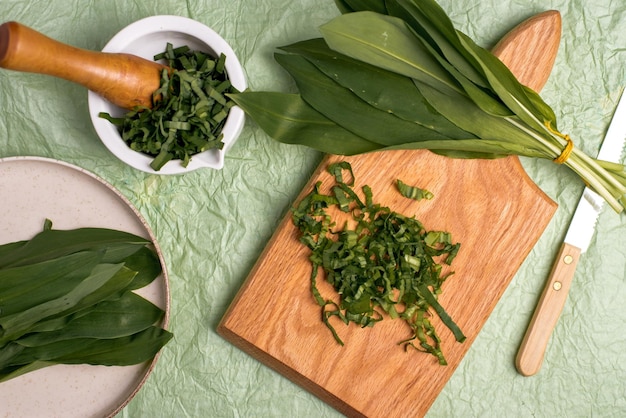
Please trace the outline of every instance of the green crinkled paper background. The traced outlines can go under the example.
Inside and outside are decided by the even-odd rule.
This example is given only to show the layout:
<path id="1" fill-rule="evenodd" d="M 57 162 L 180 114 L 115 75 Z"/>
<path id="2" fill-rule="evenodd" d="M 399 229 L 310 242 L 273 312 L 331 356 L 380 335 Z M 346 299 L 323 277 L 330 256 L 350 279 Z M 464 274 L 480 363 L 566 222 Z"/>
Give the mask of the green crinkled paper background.
<path id="1" fill-rule="evenodd" d="M 134 400 L 120 413 L 120 417 L 334 417 L 340 414 L 305 391 L 230 345 L 217 335 L 214 329 L 286 211 L 322 157 L 312 150 L 276 143 L 249 121 L 221 171 L 206 169 L 179 176 L 151 176 L 123 165 L 101 144 L 89 121 L 86 89 L 51 77 L 0 70 L 0 157 L 32 155 L 61 159 L 92 171 L 117 187 L 145 216 L 162 248 L 169 273 L 172 299 L 170 327 L 176 338 L 165 348 L 153 374 Z M 570 172 L 549 162 L 522 160 L 530 176 L 560 206 L 552 222 L 519 271 L 464 360 L 428 413 L 428 417 L 626 417 L 626 237 L 623 218 L 606 209 L 600 218 L 597 233 L 588 252 L 581 259 L 570 296 L 549 345 L 541 372 L 533 377 L 521 377 L 514 368 L 514 357 L 583 187 Z M 244 66 L 251 90 L 293 90 L 293 83 L 271 58 L 275 47 L 318 35 L 317 27 L 339 14 L 332 0 L 187 0 L 110 0 L 1 0 L 0 11 L 2 21 L 16 20 L 62 42 L 86 49 L 100 50 L 116 32 L 137 19 L 153 15 L 170 14 L 191 17 L 215 29 L 230 43 Z M 552 8 L 562 12 L 563 36 L 555 68 L 541 95 L 555 108 L 561 127 L 584 150 L 595 155 L 626 82 L 626 2 L 607 0 L 441 0 L 442 5 L 461 29 L 488 48 L 517 23 L 532 15 Z"/>

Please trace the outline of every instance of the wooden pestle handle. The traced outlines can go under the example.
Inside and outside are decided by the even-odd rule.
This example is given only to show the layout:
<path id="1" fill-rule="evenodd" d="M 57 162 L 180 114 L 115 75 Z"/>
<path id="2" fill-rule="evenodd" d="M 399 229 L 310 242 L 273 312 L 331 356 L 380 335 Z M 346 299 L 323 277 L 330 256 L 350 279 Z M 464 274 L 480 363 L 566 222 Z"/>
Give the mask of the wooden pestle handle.
<path id="1" fill-rule="evenodd" d="M 0 26 L 0 67 L 11 70 L 43 74 L 58 77 L 81 85 L 101 96 L 118 106 L 128 110 L 138 106 L 152 107 L 152 94 L 160 87 L 160 72 L 166 66 L 130 54 L 97 52 L 78 48 L 61 43 L 17 22 L 6 22 Z"/>

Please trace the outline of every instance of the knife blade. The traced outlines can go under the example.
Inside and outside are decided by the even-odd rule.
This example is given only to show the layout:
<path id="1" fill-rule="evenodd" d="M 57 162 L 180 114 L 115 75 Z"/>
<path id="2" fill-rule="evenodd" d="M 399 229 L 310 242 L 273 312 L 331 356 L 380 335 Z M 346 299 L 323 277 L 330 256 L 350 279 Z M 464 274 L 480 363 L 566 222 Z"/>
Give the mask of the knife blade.
<path id="1" fill-rule="evenodd" d="M 597 221 L 604 204 L 604 200 L 592 190 L 586 187 L 578 204 L 551 271 L 519 349 L 515 363 L 518 372 L 526 377 L 536 374 L 541 367 L 546 349 L 553 330 L 565 304 L 570 287 L 580 256 L 588 249 L 594 234 Z M 619 162 L 626 140 L 626 96 L 623 92 L 606 134 L 598 155 L 597 159 L 613 162 Z"/>

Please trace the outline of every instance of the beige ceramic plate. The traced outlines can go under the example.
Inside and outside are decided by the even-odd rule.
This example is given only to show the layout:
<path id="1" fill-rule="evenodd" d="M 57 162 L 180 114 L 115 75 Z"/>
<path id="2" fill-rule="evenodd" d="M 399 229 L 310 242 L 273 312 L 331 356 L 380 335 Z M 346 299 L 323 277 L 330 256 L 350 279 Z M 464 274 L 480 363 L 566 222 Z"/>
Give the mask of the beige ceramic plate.
<path id="1" fill-rule="evenodd" d="M 110 185 L 94 175 L 80 168 L 60 161 L 35 157 L 12 157 L 0 159 L 0 244 L 30 238 L 42 229 L 44 220 L 50 218 L 55 229 L 69 229 L 81 227 L 102 227 L 122 230 L 152 239 L 155 244 L 163 266 L 163 258 L 150 229 L 142 217 L 129 201 Z M 154 366 L 156 359 L 151 364 L 123 367 L 90 366 L 86 365 L 71 366 L 59 365 L 39 370 L 0 384 L 0 417 L 78 417 L 82 418 L 111 416 L 115 414 L 129 402 L 143 384 Z M 141 294 L 166 311 L 165 326 L 169 312 L 169 289 L 165 267 L 164 274 L 149 286 L 141 290 Z"/>

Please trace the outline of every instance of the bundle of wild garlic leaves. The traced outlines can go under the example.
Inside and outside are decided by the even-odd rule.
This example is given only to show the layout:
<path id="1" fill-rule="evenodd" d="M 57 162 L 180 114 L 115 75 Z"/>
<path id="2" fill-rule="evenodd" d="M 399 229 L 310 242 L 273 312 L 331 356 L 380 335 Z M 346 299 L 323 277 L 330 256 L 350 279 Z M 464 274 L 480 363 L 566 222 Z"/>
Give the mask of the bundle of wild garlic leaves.
<path id="1" fill-rule="evenodd" d="M 571 169 L 618 213 L 626 207 L 626 173 L 623 165 L 596 160 L 575 147 L 570 137 L 558 131 L 555 113 L 536 92 L 521 84 L 499 59 L 454 27 L 450 19 L 435 0 L 335 0 L 343 14 L 320 27 L 322 38 L 307 40 L 280 48 L 274 59 L 295 79 L 299 94 L 250 91 L 230 96 L 268 135 L 283 143 L 305 145 L 330 154 L 350 155 L 388 149 L 424 149 L 455 158 L 496 158 L 511 155 L 550 159 Z"/>
<path id="2" fill-rule="evenodd" d="M 161 264 L 148 240 L 125 232 L 99 228 L 81 228 L 73 230 L 54 230 L 50 221 L 46 223 L 44 230 L 29 240 L 0 245 L 0 383 L 39 369 L 57 364 L 85 364 L 115 366 L 138 364 L 152 359 L 173 335 L 161 327 L 164 311 L 133 291 L 149 284 L 161 274 Z"/>

